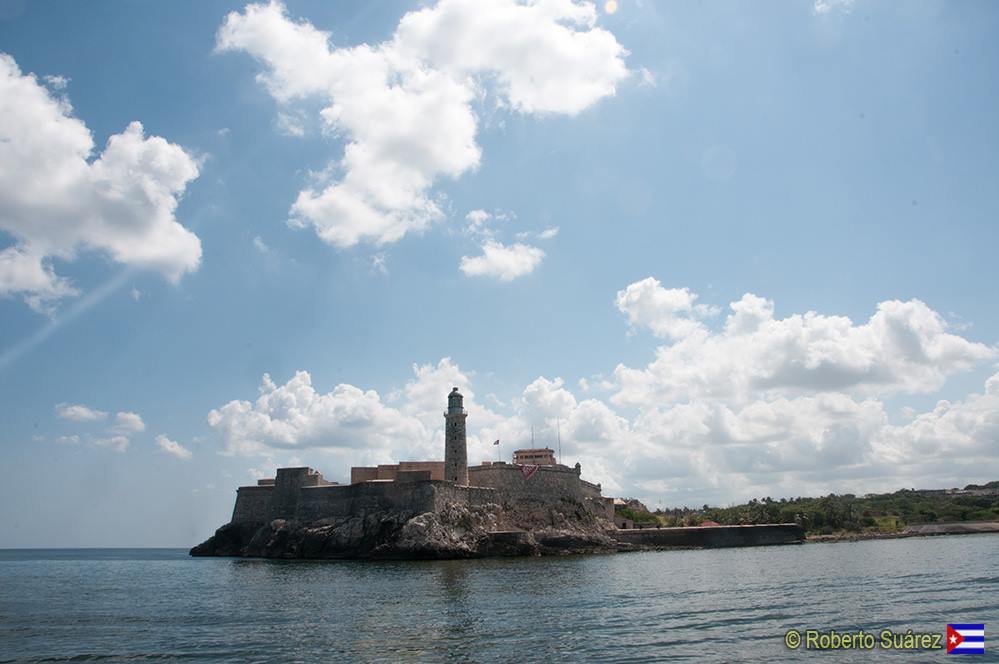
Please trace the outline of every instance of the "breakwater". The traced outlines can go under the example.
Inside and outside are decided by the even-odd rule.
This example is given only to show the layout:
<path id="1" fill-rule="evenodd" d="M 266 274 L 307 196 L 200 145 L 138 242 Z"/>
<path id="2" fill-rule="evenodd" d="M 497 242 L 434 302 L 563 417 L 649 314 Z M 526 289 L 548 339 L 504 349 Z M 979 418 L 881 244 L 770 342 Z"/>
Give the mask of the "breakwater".
<path id="1" fill-rule="evenodd" d="M 796 524 L 762 524 L 760 525 L 746 525 L 699 527 L 656 528 L 621 530 L 614 531 L 611 536 L 626 547 L 645 548 L 713 548 L 774 545 L 800 543 L 805 540 L 804 528 Z"/>

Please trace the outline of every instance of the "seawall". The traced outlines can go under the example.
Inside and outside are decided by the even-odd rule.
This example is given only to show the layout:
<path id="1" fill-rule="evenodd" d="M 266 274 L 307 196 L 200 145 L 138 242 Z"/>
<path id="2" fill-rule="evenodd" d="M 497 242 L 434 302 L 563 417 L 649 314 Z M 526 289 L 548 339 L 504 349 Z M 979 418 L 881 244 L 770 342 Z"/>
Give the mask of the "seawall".
<path id="1" fill-rule="evenodd" d="M 773 545 L 799 543 L 803 542 L 805 537 L 803 528 L 796 524 L 764 524 L 758 525 L 717 526 L 713 527 L 687 527 L 652 529 L 618 530 L 612 532 L 611 536 L 620 543 L 639 547 L 662 548 L 712 548 Z"/>

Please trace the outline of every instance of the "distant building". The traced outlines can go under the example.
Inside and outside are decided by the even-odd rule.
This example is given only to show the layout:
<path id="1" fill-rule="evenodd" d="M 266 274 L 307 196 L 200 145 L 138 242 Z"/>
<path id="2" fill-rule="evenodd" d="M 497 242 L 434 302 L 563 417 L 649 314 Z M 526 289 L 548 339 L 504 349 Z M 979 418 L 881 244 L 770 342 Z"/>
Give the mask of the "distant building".
<path id="1" fill-rule="evenodd" d="M 546 448 L 539 448 L 535 449 L 525 449 L 513 451 L 513 463 L 517 464 L 530 465 L 552 466 L 557 465 L 554 449 Z"/>

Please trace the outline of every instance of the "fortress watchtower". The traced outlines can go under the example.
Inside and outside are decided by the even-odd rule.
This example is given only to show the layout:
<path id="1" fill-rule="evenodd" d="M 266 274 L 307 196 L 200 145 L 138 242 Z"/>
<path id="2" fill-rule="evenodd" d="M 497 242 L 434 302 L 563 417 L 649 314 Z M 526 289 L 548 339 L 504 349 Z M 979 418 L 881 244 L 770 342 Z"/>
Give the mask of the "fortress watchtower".
<path id="1" fill-rule="evenodd" d="M 448 410 L 444 415 L 446 423 L 445 428 L 445 450 L 444 479 L 460 485 L 468 485 L 468 474 L 466 428 L 465 422 L 467 415 L 463 407 L 463 396 L 455 386 L 448 396 Z"/>

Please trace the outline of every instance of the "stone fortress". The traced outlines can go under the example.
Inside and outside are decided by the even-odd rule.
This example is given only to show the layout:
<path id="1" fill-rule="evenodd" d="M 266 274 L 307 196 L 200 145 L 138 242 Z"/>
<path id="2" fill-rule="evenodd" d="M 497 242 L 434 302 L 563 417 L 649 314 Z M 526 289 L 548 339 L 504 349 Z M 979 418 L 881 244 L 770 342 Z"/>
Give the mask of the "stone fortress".
<path id="1" fill-rule="evenodd" d="M 279 468 L 274 479 L 259 479 L 256 485 L 239 487 L 231 521 L 218 529 L 212 537 L 191 550 L 191 555 L 293 558 L 441 558 L 613 551 L 647 547 L 732 546 L 799 542 L 804 534 L 794 524 L 708 528 L 674 528 L 648 531 L 618 530 L 615 526 L 614 499 L 601 496 L 601 486 L 582 479 L 580 463 L 570 467 L 560 464 L 550 448 L 516 450 L 511 463 L 486 461 L 470 468 L 467 463 L 466 418 L 462 395 L 455 386 L 449 394 L 445 422 L 445 461 L 410 461 L 351 469 L 349 485 L 326 481 L 319 472 L 307 467 Z"/>
<path id="2" fill-rule="evenodd" d="M 513 463 L 498 461 L 467 466 L 466 417 L 462 395 L 456 386 L 449 394 L 445 423 L 444 461 L 411 461 L 351 469 L 349 485 L 327 481 L 319 472 L 307 467 L 279 468 L 274 479 L 259 479 L 256 485 L 239 487 L 231 521 L 212 538 L 192 551 L 195 555 L 278 555 L 284 557 L 300 557 L 301 551 L 288 552 L 286 544 L 263 541 L 268 537 L 279 539 L 280 531 L 322 530 L 327 536 L 318 554 L 301 557 L 366 557 L 370 556 L 443 557 L 513 553 L 543 553 L 551 547 L 598 548 L 614 547 L 606 532 L 613 527 L 613 500 L 602 496 L 600 485 L 582 479 L 580 464 L 570 467 L 558 463 L 552 449 L 516 450 Z"/>

